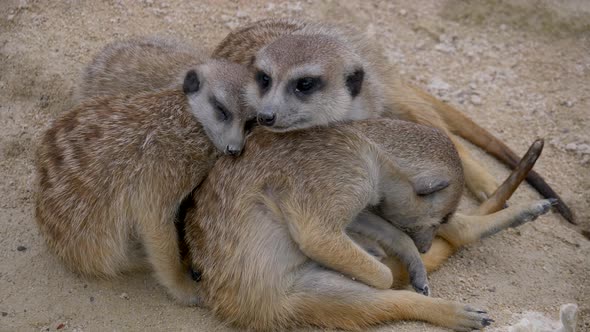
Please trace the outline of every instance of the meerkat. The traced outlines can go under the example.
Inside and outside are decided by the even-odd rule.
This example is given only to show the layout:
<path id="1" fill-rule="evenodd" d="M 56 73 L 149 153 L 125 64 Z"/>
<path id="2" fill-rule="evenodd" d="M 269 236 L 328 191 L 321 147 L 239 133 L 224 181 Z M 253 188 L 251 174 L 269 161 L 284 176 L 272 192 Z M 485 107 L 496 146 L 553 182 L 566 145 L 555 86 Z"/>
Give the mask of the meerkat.
<path id="1" fill-rule="evenodd" d="M 416 246 L 425 252 L 424 262 L 435 266 L 455 247 L 480 238 L 490 232 L 541 214 L 552 204 L 547 200 L 512 206 L 495 214 L 482 216 L 467 216 L 454 212 L 463 188 L 461 162 L 449 139 L 438 130 L 401 121 L 379 119 L 283 133 L 256 130 L 249 139 L 244 153 L 239 159 L 220 158 L 192 199 L 199 204 L 187 212 L 185 222 L 187 243 L 194 268 L 202 272 L 201 284 L 206 304 L 219 317 L 235 326 L 257 330 L 279 330 L 305 325 L 343 329 L 360 329 L 373 324 L 402 319 L 421 320 L 462 331 L 481 328 L 492 323 L 485 312 L 460 303 L 425 296 L 414 292 L 386 289 L 392 286 L 392 269 L 397 276 L 406 269 L 396 258 L 387 257 L 383 262 L 376 258 L 386 252 L 379 236 L 360 214 L 370 206 L 382 217 L 376 220 L 383 225 L 395 225 L 411 236 Z M 353 242 L 350 237 L 365 239 L 364 243 Z M 429 250 L 431 242 L 437 247 Z M 384 250 L 365 250 L 371 247 Z M 434 234 L 443 235 L 432 240 Z"/>
<path id="2" fill-rule="evenodd" d="M 203 49 L 190 47 L 187 42 L 167 37 L 160 37 L 148 36 L 113 42 L 104 47 L 92 60 L 88 66 L 83 70 L 79 85 L 74 95 L 75 101 L 80 102 L 93 97 L 117 95 L 122 93 L 137 94 L 145 92 L 180 88 L 183 82 L 182 78 L 188 70 L 193 68 L 202 63 L 208 58 L 208 52 Z"/>
<path id="3" fill-rule="evenodd" d="M 182 88 L 141 94 L 127 94 L 91 99 L 75 108 L 60 115 L 43 135 L 36 156 L 36 169 L 38 180 L 38 192 L 36 198 L 36 221 L 50 249 L 73 271 L 89 276 L 112 277 L 124 272 L 148 266 L 154 270 L 157 279 L 175 299 L 186 304 L 198 304 L 200 299 L 197 286 L 186 267 L 181 264 L 174 217 L 181 202 L 205 177 L 221 152 L 233 156 L 240 154 L 245 138 L 248 123 L 255 121 L 255 113 L 244 107 L 241 98 L 242 89 L 248 77 L 245 66 L 222 60 L 209 60 L 188 71 L 182 83 Z"/>
<path id="4" fill-rule="evenodd" d="M 384 57 L 377 42 L 370 42 L 368 37 L 352 29 L 294 19 L 268 19 L 237 29 L 220 42 L 211 55 L 215 58 L 224 58 L 250 66 L 256 79 L 248 89 L 247 100 L 259 113 L 259 122 L 272 130 L 281 131 L 326 124 L 335 121 L 382 117 L 406 120 L 439 128 L 451 137 L 462 159 L 467 186 L 481 201 L 492 195 L 498 184 L 488 171 L 473 158 L 456 136 L 461 136 L 513 168 L 519 160 L 516 154 L 501 141 L 451 106 L 438 100 L 424 91 L 401 80 L 391 64 Z M 526 179 L 543 197 L 559 199 L 557 209 L 569 222 L 575 223 L 574 214 L 537 172 L 531 171 Z"/>

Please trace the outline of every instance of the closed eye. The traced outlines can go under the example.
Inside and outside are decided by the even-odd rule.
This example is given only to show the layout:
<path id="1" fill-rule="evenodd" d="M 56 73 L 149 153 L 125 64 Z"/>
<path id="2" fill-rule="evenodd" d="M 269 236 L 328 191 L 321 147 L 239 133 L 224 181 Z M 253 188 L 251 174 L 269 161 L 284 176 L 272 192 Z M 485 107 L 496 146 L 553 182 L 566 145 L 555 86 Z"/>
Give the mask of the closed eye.
<path id="1" fill-rule="evenodd" d="M 218 120 L 223 121 L 227 121 L 231 120 L 232 115 L 223 104 L 220 103 L 217 99 L 213 97 L 210 101 L 216 113 Z"/>

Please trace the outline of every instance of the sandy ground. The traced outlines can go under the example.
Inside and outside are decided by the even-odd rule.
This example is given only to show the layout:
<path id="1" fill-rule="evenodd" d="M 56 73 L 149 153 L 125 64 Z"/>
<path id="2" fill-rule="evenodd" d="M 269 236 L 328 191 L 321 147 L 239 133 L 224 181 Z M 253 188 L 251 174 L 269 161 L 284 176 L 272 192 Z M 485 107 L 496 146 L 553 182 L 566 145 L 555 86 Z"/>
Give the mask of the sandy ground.
<path id="1" fill-rule="evenodd" d="M 71 91 L 83 66 L 108 41 L 143 34 L 171 35 L 183 38 L 198 46 L 211 47 L 234 27 L 271 16 L 293 16 L 352 24 L 375 33 L 404 76 L 457 106 L 522 154 L 536 137 L 546 138 L 545 151 L 536 167 L 573 208 L 583 229 L 590 226 L 590 2 L 583 0 L 506 1 L 474 2 L 429 0 L 353 2 L 319 1 L 282 2 L 216 1 L 30 1 L 1 0 L 0 9 L 0 331 L 107 330 L 175 330 L 228 331 L 204 309 L 182 307 L 173 303 L 150 275 L 134 275 L 115 281 L 84 280 L 65 270 L 47 251 L 34 223 L 32 194 L 34 181 L 32 157 L 37 137 L 55 115 L 71 107 Z M 580 306 L 579 329 L 590 331 L 590 242 L 554 213 L 514 230 L 509 230 L 459 252 L 443 268 L 430 276 L 434 295 L 487 307 L 499 331 L 519 320 L 519 314 L 535 310 L 556 319 L 560 304 L 574 302 Z M 441 331 L 425 323 L 404 322 L 375 328 L 380 331 Z M 507 176 L 508 170 L 493 159 L 473 149 L 499 179 Z M 539 197 L 527 186 L 521 188 L 512 200 L 531 200 Z M 473 206 L 473 199 L 464 199 L 463 210 Z"/>

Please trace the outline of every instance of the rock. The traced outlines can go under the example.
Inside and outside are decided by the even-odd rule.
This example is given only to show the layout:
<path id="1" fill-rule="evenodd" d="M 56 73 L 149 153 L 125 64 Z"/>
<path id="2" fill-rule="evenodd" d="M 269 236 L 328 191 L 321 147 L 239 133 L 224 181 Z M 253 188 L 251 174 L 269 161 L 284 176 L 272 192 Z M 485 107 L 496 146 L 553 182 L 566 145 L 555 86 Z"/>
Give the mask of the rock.
<path id="1" fill-rule="evenodd" d="M 27 249 L 27 247 L 20 245 L 16 247 L 17 251 L 21 251 L 20 252 L 28 250 Z"/>
<path id="2" fill-rule="evenodd" d="M 568 107 L 569 108 L 573 107 L 575 103 L 573 102 L 575 101 L 569 100 L 565 100 L 567 101 L 563 101 L 559 104 L 562 106 Z"/>
<path id="3" fill-rule="evenodd" d="M 402 8 L 399 12 L 400 15 L 402 16 L 406 16 L 407 14 L 407 10 L 403 9 Z"/>
<path id="4" fill-rule="evenodd" d="M 122 299 L 129 300 L 129 297 L 127 293 L 124 292 L 122 293 L 118 296 Z"/>
<path id="5" fill-rule="evenodd" d="M 9 314 L 7 312 L 1 312 L 2 317 L 5 317 Z"/>
<path id="6" fill-rule="evenodd" d="M 554 321 L 546 317 L 542 314 L 538 312 L 525 312 L 522 319 L 516 324 L 507 329 L 508 332 L 575 332 L 578 309 L 578 305 L 569 303 L 571 304 L 563 304 L 560 309 L 560 321 Z"/>

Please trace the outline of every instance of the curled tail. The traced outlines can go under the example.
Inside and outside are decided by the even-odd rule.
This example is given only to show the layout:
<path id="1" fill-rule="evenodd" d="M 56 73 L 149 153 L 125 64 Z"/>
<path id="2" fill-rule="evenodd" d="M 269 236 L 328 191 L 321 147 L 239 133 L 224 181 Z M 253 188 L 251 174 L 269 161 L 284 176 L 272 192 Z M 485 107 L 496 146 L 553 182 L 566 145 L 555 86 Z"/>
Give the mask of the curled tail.
<path id="1" fill-rule="evenodd" d="M 516 167 L 520 159 L 513 151 L 500 140 L 474 122 L 465 115 L 451 106 L 444 103 L 415 87 L 414 91 L 426 100 L 430 102 L 447 125 L 449 130 L 454 134 L 459 136 L 474 144 L 504 163 L 512 169 Z M 576 224 L 575 218 L 571 210 L 563 201 L 557 193 L 550 187 L 540 175 L 531 169 L 526 178 L 527 182 L 531 185 L 545 198 L 554 198 L 558 200 L 556 208 L 561 215 L 570 223 Z"/>

